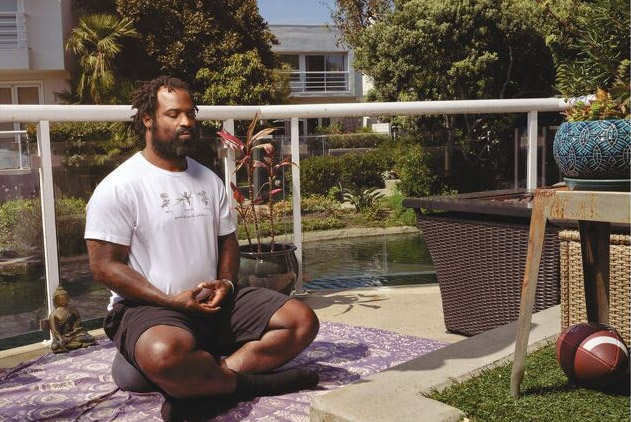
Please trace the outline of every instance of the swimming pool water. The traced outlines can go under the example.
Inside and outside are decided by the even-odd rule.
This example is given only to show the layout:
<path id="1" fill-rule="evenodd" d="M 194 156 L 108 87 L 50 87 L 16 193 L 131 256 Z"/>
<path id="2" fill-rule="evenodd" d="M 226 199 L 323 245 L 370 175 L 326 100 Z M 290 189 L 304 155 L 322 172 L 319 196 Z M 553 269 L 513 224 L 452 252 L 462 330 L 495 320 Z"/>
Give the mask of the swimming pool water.
<path id="1" fill-rule="evenodd" d="M 407 285 L 436 283 L 436 276 L 429 252 L 421 233 L 340 239 L 303 243 L 303 288 L 312 290 L 380 286 Z"/>

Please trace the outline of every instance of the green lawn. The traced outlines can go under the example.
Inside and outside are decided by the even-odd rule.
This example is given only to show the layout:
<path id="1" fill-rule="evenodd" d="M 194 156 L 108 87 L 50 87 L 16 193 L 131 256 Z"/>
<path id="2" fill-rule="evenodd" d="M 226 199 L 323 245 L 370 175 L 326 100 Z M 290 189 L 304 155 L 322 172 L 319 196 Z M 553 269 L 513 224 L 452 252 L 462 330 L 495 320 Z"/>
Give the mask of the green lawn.
<path id="1" fill-rule="evenodd" d="M 569 383 L 556 361 L 555 346 L 551 344 L 529 355 L 526 361 L 526 370 L 524 380 L 521 385 L 522 397 L 516 401 L 509 395 L 511 364 L 485 371 L 480 376 L 453 386 L 440 393 L 435 392 L 430 394 L 431 398 L 448 404 L 462 410 L 471 422 L 529 421 L 582 422 L 606 422 L 629 421 L 630 402 L 628 384 L 616 393 L 607 394 L 575 386 Z"/>

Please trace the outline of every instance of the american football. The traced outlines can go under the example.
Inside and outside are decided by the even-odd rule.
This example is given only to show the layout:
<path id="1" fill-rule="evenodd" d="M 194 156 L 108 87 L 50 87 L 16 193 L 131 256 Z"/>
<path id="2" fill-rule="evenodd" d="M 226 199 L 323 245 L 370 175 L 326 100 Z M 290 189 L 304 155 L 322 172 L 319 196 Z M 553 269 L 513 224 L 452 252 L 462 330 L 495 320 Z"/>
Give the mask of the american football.
<path id="1" fill-rule="evenodd" d="M 608 325 L 596 323 L 580 323 L 569 327 L 562 332 L 557 341 L 557 359 L 562 369 L 571 381 L 579 385 L 601 389 L 616 388 L 619 383 L 628 381 L 628 369 L 629 365 L 628 348 L 618 333 Z"/>

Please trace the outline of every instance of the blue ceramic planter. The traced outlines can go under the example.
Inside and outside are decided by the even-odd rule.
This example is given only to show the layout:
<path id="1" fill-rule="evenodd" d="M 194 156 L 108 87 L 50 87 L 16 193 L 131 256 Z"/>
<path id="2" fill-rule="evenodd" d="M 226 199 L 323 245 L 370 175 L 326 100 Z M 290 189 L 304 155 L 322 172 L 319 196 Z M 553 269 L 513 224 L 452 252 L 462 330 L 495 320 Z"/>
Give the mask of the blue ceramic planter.
<path id="1" fill-rule="evenodd" d="M 577 122 L 566 122 L 561 125 L 555 137 L 553 147 L 553 156 L 562 174 L 567 177 L 582 179 L 629 179 L 631 155 L 630 120 L 601 120 Z"/>

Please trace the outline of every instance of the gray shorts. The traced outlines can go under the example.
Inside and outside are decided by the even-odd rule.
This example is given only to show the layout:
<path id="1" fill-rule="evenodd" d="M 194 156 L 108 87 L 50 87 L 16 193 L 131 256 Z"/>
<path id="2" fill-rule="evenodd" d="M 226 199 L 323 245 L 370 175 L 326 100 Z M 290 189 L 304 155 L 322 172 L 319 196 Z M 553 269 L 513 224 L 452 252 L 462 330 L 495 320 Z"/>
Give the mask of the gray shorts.
<path id="1" fill-rule="evenodd" d="M 139 304 L 126 300 L 115 303 L 113 307 L 104 320 L 104 330 L 126 360 L 140 370 L 136 362 L 134 353 L 136 342 L 145 331 L 156 325 L 168 325 L 182 328 L 190 332 L 198 342 L 198 348 L 205 350 L 215 356 L 228 356 L 246 342 L 259 339 L 265 330 L 272 316 L 290 297 L 269 289 L 246 287 L 238 289 L 234 300 L 222 304 L 222 310 L 218 314 L 209 316 L 198 316 L 186 314 L 168 308 Z"/>

